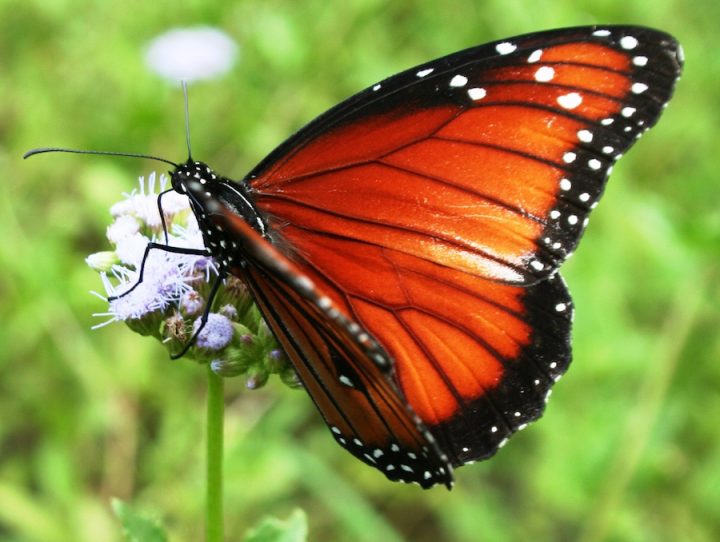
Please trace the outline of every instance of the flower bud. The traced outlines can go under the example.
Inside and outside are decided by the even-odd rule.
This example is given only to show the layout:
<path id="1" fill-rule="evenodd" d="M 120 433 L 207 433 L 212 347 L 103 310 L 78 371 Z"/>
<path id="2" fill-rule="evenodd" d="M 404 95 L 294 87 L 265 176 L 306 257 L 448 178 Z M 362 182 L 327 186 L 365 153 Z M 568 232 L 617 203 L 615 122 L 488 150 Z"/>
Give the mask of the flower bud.
<path id="1" fill-rule="evenodd" d="M 287 361 L 284 354 L 281 350 L 277 349 L 273 349 L 266 355 L 266 365 L 268 369 L 271 373 L 280 373 L 283 368 L 287 365 Z"/>
<path id="2" fill-rule="evenodd" d="M 262 387 L 266 384 L 269 377 L 269 372 L 262 370 L 255 369 L 250 372 L 246 381 L 246 387 L 250 390 L 254 390 L 258 389 Z"/>
<path id="3" fill-rule="evenodd" d="M 86 257 L 86 262 L 89 267 L 95 271 L 100 272 L 110 272 L 115 264 L 118 264 L 120 261 L 117 255 L 114 251 L 103 251 L 101 252 L 93 253 Z"/>
<path id="4" fill-rule="evenodd" d="M 292 366 L 288 365 L 280 374 L 280 378 L 283 383 L 289 387 L 295 389 L 302 389 L 304 386 L 299 376 Z"/>
<path id="5" fill-rule="evenodd" d="M 219 313 L 225 316 L 229 319 L 234 321 L 238 319 L 238 311 L 236 307 L 230 304 L 225 304 L 220 308 Z"/>
<path id="6" fill-rule="evenodd" d="M 244 373 L 247 369 L 247 365 L 237 361 L 233 361 L 225 359 L 215 359 L 210 362 L 211 370 L 216 374 L 223 377 L 234 377 Z"/>
<path id="7" fill-rule="evenodd" d="M 203 311 L 205 304 L 205 300 L 196 290 L 191 290 L 185 293 L 180 303 L 180 307 L 188 316 L 195 316 Z"/>
<path id="8" fill-rule="evenodd" d="M 200 332 L 196 339 L 196 344 L 199 348 L 216 351 L 223 349 L 229 344 L 233 336 L 234 329 L 231 321 L 226 317 L 216 313 L 210 313 L 205 326 Z M 200 326 L 202 320 L 198 317 L 193 324 L 194 333 Z"/>
<path id="9" fill-rule="evenodd" d="M 189 339 L 185 320 L 180 313 L 176 311 L 171 316 L 164 320 L 163 325 L 162 334 L 166 337 L 184 344 Z"/>

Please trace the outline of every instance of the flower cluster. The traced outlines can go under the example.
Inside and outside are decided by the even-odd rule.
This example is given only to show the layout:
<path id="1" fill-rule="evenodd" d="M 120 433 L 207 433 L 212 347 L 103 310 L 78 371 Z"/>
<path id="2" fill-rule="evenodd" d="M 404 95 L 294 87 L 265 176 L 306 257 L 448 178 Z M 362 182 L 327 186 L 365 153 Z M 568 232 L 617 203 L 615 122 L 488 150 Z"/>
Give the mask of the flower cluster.
<path id="1" fill-rule="evenodd" d="M 168 184 L 167 176 L 153 173 L 146 180 L 140 177 L 140 189 L 124 195 L 124 199 L 110 208 L 114 221 L 107 229 L 107 237 L 114 249 L 93 254 L 86 259 L 89 266 L 99 272 L 107 297 L 95 292 L 97 296 L 109 302 L 107 311 L 95 315 L 107 318 L 95 328 L 119 321 L 124 322 L 135 332 L 156 338 L 166 346 L 171 354 L 182 351 L 189 341 L 195 340 L 186 355 L 201 363 L 209 363 L 213 371 L 223 376 L 247 375 L 247 387 L 254 388 L 264 385 L 271 373 L 277 373 L 289 385 L 297 385 L 297 378 L 249 296 L 243 283 L 234 277 L 225 278 L 213 301 L 213 310 L 207 314 L 207 321 L 197 336 L 193 338 L 200 327 L 213 283 L 219 279 L 218 270 L 212 258 L 193 254 L 176 253 L 148 247 L 149 242 L 165 244 L 165 235 L 170 246 L 204 250 L 203 239 L 186 197 L 172 191 L 162 197 L 162 209 L 167 232 L 164 231 L 157 200 L 159 191 L 164 190 Z"/>

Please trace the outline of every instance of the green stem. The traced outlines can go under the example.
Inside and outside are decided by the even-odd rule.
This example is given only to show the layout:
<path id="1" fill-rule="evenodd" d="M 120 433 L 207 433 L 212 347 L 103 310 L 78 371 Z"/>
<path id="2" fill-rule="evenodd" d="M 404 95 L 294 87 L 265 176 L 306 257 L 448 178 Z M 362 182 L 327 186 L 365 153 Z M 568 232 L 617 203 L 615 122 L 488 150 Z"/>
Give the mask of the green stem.
<path id="1" fill-rule="evenodd" d="M 208 363 L 207 433 L 206 510 L 206 542 L 223 542 L 223 478 L 222 474 L 223 462 L 223 431 L 224 409 L 224 378 L 212 372 Z"/>

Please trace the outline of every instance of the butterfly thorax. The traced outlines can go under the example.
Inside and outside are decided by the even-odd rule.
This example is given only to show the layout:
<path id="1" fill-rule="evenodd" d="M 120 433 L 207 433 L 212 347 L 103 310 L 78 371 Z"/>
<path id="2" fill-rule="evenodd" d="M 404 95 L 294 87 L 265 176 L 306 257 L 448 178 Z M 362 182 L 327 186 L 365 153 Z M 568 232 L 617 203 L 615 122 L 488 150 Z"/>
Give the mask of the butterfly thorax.
<path id="1" fill-rule="evenodd" d="M 217 175 L 207 164 L 189 159 L 187 162 L 178 166 L 171 174 L 172 188 L 179 193 L 188 196 L 190 204 L 198 223 L 206 247 L 222 268 L 229 269 L 243 264 L 242 247 L 238 247 L 237 238 L 225 231 L 226 216 L 241 217 L 261 235 L 266 235 L 267 224 L 249 196 L 247 187 L 228 178 Z"/>

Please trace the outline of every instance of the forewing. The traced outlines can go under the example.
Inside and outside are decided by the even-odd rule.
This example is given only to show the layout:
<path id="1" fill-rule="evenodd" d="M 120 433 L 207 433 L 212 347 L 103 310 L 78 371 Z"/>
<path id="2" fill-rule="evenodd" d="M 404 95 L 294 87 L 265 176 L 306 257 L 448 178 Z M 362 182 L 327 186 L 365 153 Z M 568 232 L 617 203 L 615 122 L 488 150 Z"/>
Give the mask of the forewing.
<path id="1" fill-rule="evenodd" d="M 644 28 L 611 26 L 568 29 L 528 35 L 463 51 L 393 76 L 338 105 L 308 125 L 269 156 L 247 178 L 258 205 L 290 248 L 296 243 L 292 233 L 283 231 L 285 224 L 385 247 L 486 278 L 510 283 L 531 284 L 550 276 L 574 249 L 614 162 L 655 122 L 671 94 L 682 63 L 678 44 L 666 34 Z M 300 255 L 311 264 L 313 255 Z"/>

